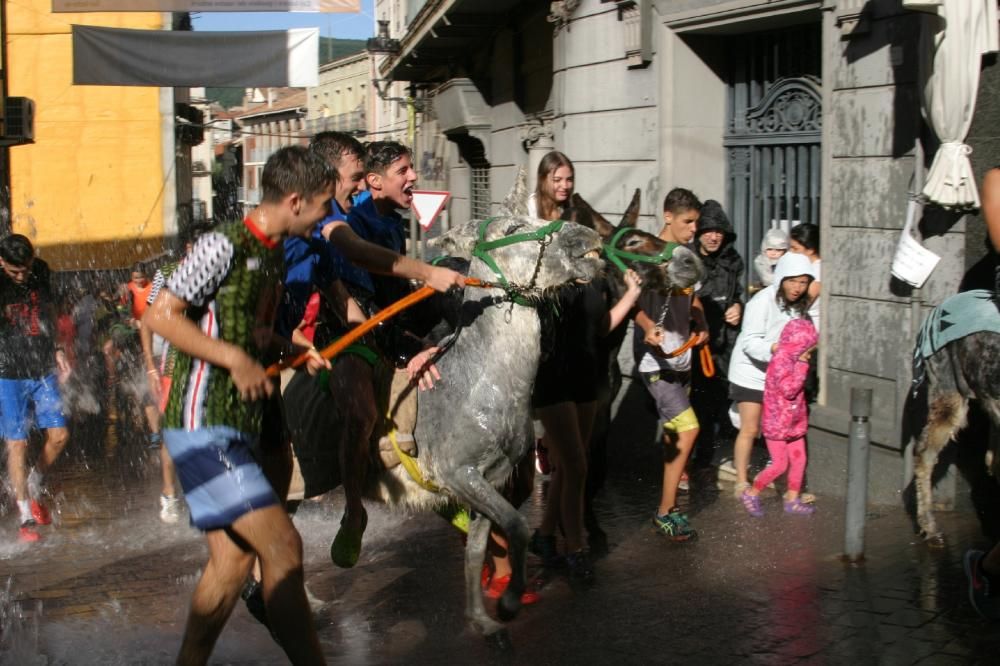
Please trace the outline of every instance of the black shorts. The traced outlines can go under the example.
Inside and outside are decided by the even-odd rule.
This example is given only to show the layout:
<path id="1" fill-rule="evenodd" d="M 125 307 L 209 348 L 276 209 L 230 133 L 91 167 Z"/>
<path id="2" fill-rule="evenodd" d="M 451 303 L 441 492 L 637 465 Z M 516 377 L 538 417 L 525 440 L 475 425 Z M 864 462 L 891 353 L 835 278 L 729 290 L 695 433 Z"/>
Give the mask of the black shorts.
<path id="1" fill-rule="evenodd" d="M 601 382 L 601 378 L 594 364 L 578 360 L 572 363 L 569 358 L 561 358 L 557 360 L 551 359 L 541 365 L 537 374 L 531 402 L 533 408 L 539 408 L 567 402 L 582 404 L 597 400 Z"/>
<path id="2" fill-rule="evenodd" d="M 730 384 L 729 391 L 729 395 L 730 399 L 737 403 L 744 402 L 750 402 L 762 404 L 763 400 L 763 391 L 744 387 L 734 384 Z"/>

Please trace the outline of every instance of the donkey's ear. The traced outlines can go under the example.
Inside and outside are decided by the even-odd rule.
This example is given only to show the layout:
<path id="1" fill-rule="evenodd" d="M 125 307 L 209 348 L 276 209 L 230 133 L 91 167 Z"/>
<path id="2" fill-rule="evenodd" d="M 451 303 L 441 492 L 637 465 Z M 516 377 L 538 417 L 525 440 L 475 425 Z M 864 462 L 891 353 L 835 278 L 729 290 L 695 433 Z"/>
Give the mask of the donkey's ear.
<path id="1" fill-rule="evenodd" d="M 443 255 L 469 259 L 478 239 L 479 222 L 473 221 L 464 225 L 453 228 L 447 232 L 427 241 L 431 248 L 439 250 Z"/>
<path id="2" fill-rule="evenodd" d="M 574 193 L 571 198 L 571 207 L 568 216 L 569 220 L 590 228 L 597 232 L 602 238 L 606 240 L 612 236 L 615 230 L 613 226 L 599 213 L 592 208 L 578 193 Z"/>
<path id="3" fill-rule="evenodd" d="M 520 217 L 529 215 L 528 200 L 530 195 L 527 184 L 527 173 L 523 167 L 519 167 L 512 188 L 500 206 L 497 217 Z"/>
<path id="4" fill-rule="evenodd" d="M 636 188 L 633 195 L 632 199 L 623 216 L 619 226 L 622 227 L 636 227 L 637 222 L 640 211 L 641 197 L 641 192 L 639 188 Z"/>

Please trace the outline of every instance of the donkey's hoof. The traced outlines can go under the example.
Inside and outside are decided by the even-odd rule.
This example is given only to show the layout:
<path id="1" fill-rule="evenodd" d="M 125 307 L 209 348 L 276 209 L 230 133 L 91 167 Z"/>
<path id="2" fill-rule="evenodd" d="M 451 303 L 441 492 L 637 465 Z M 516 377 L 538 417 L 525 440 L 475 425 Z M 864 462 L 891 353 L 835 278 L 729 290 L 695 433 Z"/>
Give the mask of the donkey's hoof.
<path id="1" fill-rule="evenodd" d="M 945 537 L 942 533 L 938 532 L 939 533 L 930 534 L 924 533 L 922 535 L 927 546 L 931 548 L 944 548 L 947 544 Z"/>
<path id="2" fill-rule="evenodd" d="M 508 588 L 498 601 L 497 608 L 497 617 L 502 621 L 507 622 L 515 618 L 522 606 L 520 595 L 516 594 Z"/>
<path id="3" fill-rule="evenodd" d="M 498 652 L 509 653 L 513 651 L 513 645 L 509 633 L 506 629 L 501 629 L 485 636 L 488 647 L 492 650 Z"/>

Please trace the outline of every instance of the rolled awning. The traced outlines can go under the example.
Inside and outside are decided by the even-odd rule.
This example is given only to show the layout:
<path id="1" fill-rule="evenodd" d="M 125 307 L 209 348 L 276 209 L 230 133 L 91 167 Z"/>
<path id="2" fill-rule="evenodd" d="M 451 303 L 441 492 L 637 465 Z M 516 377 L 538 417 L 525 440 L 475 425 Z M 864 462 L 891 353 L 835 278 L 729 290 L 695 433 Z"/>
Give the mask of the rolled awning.
<path id="1" fill-rule="evenodd" d="M 1000 49 L 997 24 L 998 18 L 996 0 L 903 0 L 903 7 L 924 12 L 920 44 L 920 68 L 923 87 L 923 115 L 941 142 L 923 187 L 923 194 L 931 201 L 943 207 L 962 210 L 979 207 L 980 201 L 969 157 L 972 149 L 964 142 L 974 115 L 979 86 L 982 55 Z"/>
<path id="2" fill-rule="evenodd" d="M 166 87 L 212 86 L 225 87 L 306 87 L 318 85 L 319 29 L 312 28 L 283 31 L 229 32 L 204 32 L 139 30 L 73 25 L 73 83 L 77 85 L 161 86 Z"/>

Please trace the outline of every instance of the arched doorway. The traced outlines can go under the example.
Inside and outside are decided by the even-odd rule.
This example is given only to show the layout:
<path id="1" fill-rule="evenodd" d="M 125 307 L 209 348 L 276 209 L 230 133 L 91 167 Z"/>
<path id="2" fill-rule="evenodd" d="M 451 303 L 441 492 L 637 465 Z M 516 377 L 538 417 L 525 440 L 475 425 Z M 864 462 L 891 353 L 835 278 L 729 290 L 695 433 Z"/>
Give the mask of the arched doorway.
<path id="1" fill-rule="evenodd" d="M 728 206 L 738 238 L 738 249 L 746 261 L 748 282 L 753 280 L 751 264 L 766 230 L 777 225 L 787 229 L 801 222 L 819 223 L 821 176 L 822 96 L 819 76 L 821 61 L 821 34 L 817 25 L 814 30 L 800 28 L 741 36 L 730 53 L 727 131 L 724 140 L 728 161 L 727 188 Z"/>

